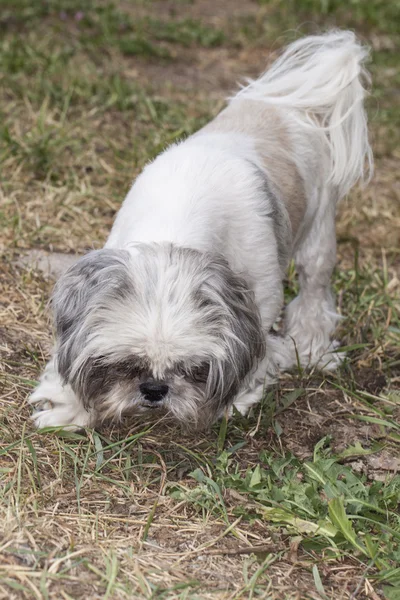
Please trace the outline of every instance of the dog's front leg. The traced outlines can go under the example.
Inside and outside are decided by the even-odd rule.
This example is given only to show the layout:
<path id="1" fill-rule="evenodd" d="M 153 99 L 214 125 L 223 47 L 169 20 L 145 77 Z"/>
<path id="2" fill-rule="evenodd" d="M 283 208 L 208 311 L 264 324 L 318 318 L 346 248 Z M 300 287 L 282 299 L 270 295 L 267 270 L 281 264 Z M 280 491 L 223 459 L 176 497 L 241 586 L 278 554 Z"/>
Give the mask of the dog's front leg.
<path id="1" fill-rule="evenodd" d="M 252 405 L 256 404 L 262 400 L 269 386 L 273 385 L 276 381 L 277 369 L 270 356 L 267 349 L 267 355 L 259 364 L 255 372 L 251 374 L 247 381 L 243 384 L 242 388 L 234 400 L 233 405 L 242 415 L 246 415 Z M 267 347 L 269 350 L 269 335 L 267 341 Z"/>
<path id="2" fill-rule="evenodd" d="M 37 428 L 41 428 L 51 426 L 68 426 L 68 429 L 76 430 L 81 428 L 93 426 L 95 422 L 95 416 L 93 411 L 88 411 L 72 389 L 70 385 L 64 384 L 60 375 L 57 370 L 54 357 L 52 358 L 47 365 L 38 385 L 28 400 L 34 410 L 32 418 Z"/>

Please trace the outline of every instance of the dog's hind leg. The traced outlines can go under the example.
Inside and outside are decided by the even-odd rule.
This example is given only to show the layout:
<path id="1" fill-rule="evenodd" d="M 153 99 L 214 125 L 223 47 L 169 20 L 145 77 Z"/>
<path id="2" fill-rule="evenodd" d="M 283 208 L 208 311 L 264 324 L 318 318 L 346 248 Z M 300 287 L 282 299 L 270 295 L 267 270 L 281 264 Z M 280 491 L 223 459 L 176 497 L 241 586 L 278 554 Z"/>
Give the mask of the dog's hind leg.
<path id="1" fill-rule="evenodd" d="M 83 404 L 73 391 L 70 385 L 64 384 L 56 368 L 54 358 L 47 365 L 38 385 L 27 401 L 32 405 L 34 411 L 32 417 L 36 427 L 41 428 L 51 426 L 58 426 L 63 427 L 68 426 L 68 429 L 76 430 L 85 427 L 89 427 L 94 425 L 94 412 L 86 410 Z"/>
<path id="2" fill-rule="evenodd" d="M 288 306 L 285 313 L 284 338 L 275 338 L 274 360 L 281 369 L 287 369 L 299 363 L 303 367 L 316 366 L 320 369 L 333 370 L 342 362 L 342 355 L 334 352 L 338 345 L 331 337 L 340 318 L 336 312 L 335 301 L 331 288 L 331 278 L 336 261 L 335 203 L 328 198 L 329 191 L 325 190 L 326 197 L 322 199 L 314 219 L 307 233 L 295 251 L 294 255 L 300 288 L 299 294 Z"/>

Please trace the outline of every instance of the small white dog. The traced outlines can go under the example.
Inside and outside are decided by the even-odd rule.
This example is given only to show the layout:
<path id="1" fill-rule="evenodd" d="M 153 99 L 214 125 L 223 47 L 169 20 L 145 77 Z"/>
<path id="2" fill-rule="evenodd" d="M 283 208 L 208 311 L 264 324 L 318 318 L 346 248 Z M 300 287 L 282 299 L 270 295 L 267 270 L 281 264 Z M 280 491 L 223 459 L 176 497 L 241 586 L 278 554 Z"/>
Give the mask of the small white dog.
<path id="1" fill-rule="evenodd" d="M 273 378 L 277 368 L 286 369 L 298 363 L 332 369 L 340 362 L 331 338 L 338 318 L 329 282 L 335 263 L 335 213 L 338 202 L 373 164 L 363 103 L 365 92 L 362 81 L 369 79 L 362 65 L 368 53 L 351 32 L 334 31 L 320 36 L 307 37 L 291 44 L 266 73 L 233 96 L 226 109 L 195 135 L 168 148 L 138 176 L 119 212 L 105 248 L 85 255 L 56 284 L 53 300 L 57 338 L 54 354 L 31 398 L 36 426 L 93 426 L 103 420 L 157 409 L 192 427 L 205 427 L 234 405 L 242 412 L 262 398 L 265 383 Z M 282 279 L 293 255 L 300 282 L 300 295 L 287 307 L 283 335 L 269 333 L 283 305 Z"/>

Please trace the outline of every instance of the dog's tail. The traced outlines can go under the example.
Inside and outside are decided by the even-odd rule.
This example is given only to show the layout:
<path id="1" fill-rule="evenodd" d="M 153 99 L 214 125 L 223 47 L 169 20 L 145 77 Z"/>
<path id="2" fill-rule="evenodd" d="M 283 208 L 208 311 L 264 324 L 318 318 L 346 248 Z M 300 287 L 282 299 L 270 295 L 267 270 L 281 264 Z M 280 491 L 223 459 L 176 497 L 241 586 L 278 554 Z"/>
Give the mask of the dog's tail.
<path id="1" fill-rule="evenodd" d="M 291 44 L 264 75 L 240 90 L 235 97 L 261 100 L 267 103 L 289 109 L 293 109 L 298 120 L 305 126 L 320 131 L 329 147 L 330 166 L 327 175 L 328 180 L 337 187 L 339 198 L 343 197 L 359 179 L 368 179 L 372 175 L 373 165 L 372 152 L 368 141 L 367 122 L 363 101 L 366 93 L 364 85 L 369 83 L 369 76 L 363 64 L 369 53 L 368 49 L 359 44 L 353 32 L 334 30 L 322 35 L 305 37 Z"/>

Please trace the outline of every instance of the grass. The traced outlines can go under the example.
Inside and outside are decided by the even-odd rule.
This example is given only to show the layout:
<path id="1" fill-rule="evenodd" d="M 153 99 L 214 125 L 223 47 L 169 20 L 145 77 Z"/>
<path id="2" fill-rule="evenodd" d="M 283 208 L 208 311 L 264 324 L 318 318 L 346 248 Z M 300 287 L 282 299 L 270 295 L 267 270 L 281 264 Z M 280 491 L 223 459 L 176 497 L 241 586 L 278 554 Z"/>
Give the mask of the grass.
<path id="1" fill-rule="evenodd" d="M 37 2 L 0 0 L 0 195 L 1 250 L 0 375 L 0 598 L 51 599 L 248 599 L 398 599 L 400 595 L 400 488 L 399 229 L 398 192 L 400 62 L 397 28 L 399 1 L 318 0 L 211 3 L 206 0 L 158 2 L 147 0 L 123 2 L 79 0 Z M 192 133 L 216 113 L 239 79 L 261 72 L 279 47 L 297 35 L 327 26 L 353 27 L 373 48 L 371 68 L 374 85 L 368 104 L 377 172 L 368 188 L 354 190 L 340 208 L 338 220 L 338 264 L 333 282 L 340 311 L 345 316 L 337 333 L 347 351 L 347 362 L 338 373 L 327 376 L 297 370 L 283 377 L 251 415 L 217 423 L 209 434 L 189 435 L 161 422 L 124 422 L 122 427 L 68 434 L 59 430 L 34 432 L 25 401 L 52 347 L 47 303 L 52 285 L 38 270 L 21 266 L 20 257 L 29 249 L 79 253 L 102 244 L 131 181 L 147 161 L 173 141 Z M 285 291 L 287 302 L 297 293 L 297 282 L 293 267 L 288 274 Z"/>

